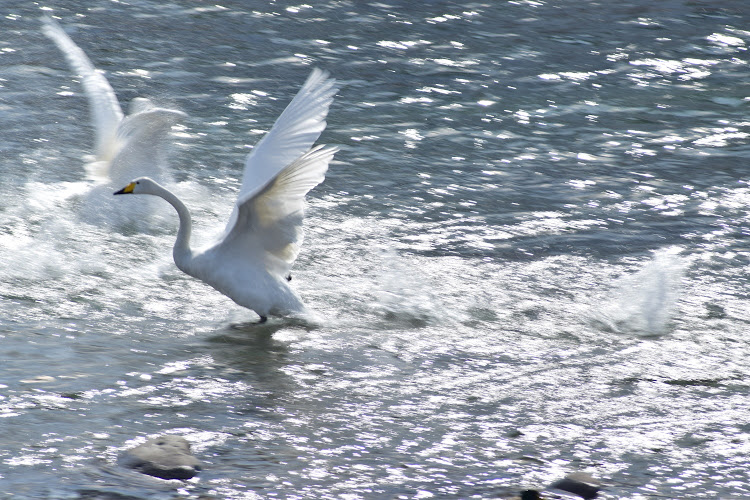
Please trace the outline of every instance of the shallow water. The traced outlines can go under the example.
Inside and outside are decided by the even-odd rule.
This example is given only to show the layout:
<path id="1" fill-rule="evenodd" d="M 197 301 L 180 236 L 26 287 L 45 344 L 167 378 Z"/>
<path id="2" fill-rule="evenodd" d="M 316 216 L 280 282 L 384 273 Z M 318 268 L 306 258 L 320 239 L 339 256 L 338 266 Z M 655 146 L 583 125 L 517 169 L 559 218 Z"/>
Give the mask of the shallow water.
<path id="1" fill-rule="evenodd" d="M 586 471 L 604 482 L 606 498 L 746 498 L 748 494 L 748 270 L 748 187 L 745 160 L 749 147 L 747 55 L 750 13 L 740 1 L 588 2 L 321 2 L 308 4 L 231 1 L 212 4 L 139 0 L 94 4 L 73 0 L 9 7 L 0 22 L 0 171 L 3 177 L 0 285 L 0 490 L 9 498 L 487 498 L 544 486 L 572 471 Z M 184 111 L 191 117 L 175 133 L 170 185 L 193 210 L 198 242 L 222 229 L 240 182 L 244 155 L 276 118 L 315 65 L 331 72 L 342 84 L 321 140 L 341 147 L 324 183 L 309 194 L 306 239 L 292 281 L 321 324 L 277 319 L 255 326 L 256 316 L 176 269 L 170 258 L 177 220 L 165 203 L 157 216 L 139 221 L 136 200 L 92 195 L 83 167 L 94 143 L 84 94 L 54 46 L 40 32 L 41 11 L 52 13 L 109 79 L 123 104 L 140 95 Z M 118 467 L 119 451 L 163 432 L 186 436 L 205 468 L 197 478 L 183 483 L 155 480 Z"/>

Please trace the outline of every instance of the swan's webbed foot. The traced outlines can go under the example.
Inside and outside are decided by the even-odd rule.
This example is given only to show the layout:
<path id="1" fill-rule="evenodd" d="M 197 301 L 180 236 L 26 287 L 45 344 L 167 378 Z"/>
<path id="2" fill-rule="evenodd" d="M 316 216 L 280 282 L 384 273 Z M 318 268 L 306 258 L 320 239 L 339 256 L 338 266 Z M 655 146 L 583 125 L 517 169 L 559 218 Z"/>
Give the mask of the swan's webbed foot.
<path id="1" fill-rule="evenodd" d="M 260 320 L 259 318 L 258 324 L 262 324 L 266 323 L 268 319 L 267 316 L 260 315 Z"/>
<path id="2" fill-rule="evenodd" d="M 292 280 L 292 276 L 291 273 L 286 276 L 286 280 L 290 282 Z"/>

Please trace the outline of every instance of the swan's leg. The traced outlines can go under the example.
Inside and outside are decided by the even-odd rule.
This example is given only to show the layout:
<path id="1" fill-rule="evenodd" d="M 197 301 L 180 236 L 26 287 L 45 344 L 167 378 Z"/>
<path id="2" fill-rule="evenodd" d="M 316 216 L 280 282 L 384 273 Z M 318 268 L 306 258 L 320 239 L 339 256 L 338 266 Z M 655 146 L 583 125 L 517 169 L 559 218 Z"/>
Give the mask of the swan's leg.
<path id="1" fill-rule="evenodd" d="M 267 316 L 260 315 L 260 319 L 258 323 L 261 324 L 266 323 L 268 318 L 267 317 Z"/>

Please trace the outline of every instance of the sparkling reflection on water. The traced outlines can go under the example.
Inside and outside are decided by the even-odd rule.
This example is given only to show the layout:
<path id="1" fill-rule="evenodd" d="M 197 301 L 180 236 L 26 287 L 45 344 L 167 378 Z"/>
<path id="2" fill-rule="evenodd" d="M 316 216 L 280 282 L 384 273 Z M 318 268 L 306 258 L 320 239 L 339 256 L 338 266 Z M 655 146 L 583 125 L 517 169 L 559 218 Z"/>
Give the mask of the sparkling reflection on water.
<path id="1" fill-rule="evenodd" d="M 272 122 L 314 65 L 330 70 L 343 84 L 322 140 L 342 147 L 325 182 L 310 195 L 306 245 L 294 272 L 294 283 L 320 318 L 318 325 L 278 320 L 258 327 L 253 315 L 177 271 L 169 258 L 176 220 L 168 211 L 148 221 L 110 219 L 134 209 L 133 201 L 92 198 L 81 167 L 93 141 L 81 88 L 40 30 L 38 6 L 11 7 L 1 23 L 0 114 L 3 120 L 0 273 L 2 360 L 0 371 L 0 491 L 13 498 L 492 498 L 547 484 L 571 471 L 584 470 L 603 480 L 610 499 L 747 497 L 747 345 L 748 193 L 744 164 L 747 140 L 747 11 L 742 2 L 624 2 L 603 7 L 571 2 L 323 2 L 315 5 L 228 1 L 214 6 L 138 1 L 93 6 L 72 0 L 49 6 L 110 80 L 123 103 L 143 95 L 185 111 L 192 118 L 176 132 L 172 185 L 193 209 L 199 239 L 222 227 L 237 189 L 243 156 Z M 116 465 L 119 451 L 162 432 L 185 435 L 206 467 L 197 479 L 177 484 L 142 477 Z"/>

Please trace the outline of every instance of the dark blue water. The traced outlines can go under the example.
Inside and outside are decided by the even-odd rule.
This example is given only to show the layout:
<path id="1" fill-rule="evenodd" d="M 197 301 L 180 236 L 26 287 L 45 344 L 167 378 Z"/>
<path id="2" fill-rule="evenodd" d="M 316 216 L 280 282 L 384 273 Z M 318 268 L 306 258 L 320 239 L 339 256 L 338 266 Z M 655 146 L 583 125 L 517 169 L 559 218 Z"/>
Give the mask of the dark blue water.
<path id="1" fill-rule="evenodd" d="M 750 11 L 742 1 L 584 2 L 560 1 L 444 2 L 210 2 L 162 1 L 71 2 L 6 6 L 0 25 L 0 259 L 0 490 L 6 498 L 432 498 L 502 498 L 582 470 L 603 481 L 605 498 L 746 498 L 748 494 L 748 355 L 748 157 L 750 141 L 748 62 Z M 53 14 L 109 80 L 123 105 L 140 96 L 188 113 L 185 124 L 174 129 L 170 185 L 194 212 L 196 239 L 204 241 L 223 228 L 239 186 L 244 158 L 316 66 L 327 70 L 342 83 L 321 141 L 341 147 L 324 182 L 309 194 L 305 244 L 292 280 L 306 303 L 324 319 L 319 327 L 279 318 L 257 327 L 254 314 L 177 270 L 170 258 L 177 222 L 166 203 L 158 217 L 125 227 L 112 223 L 107 214 L 134 209 L 135 202 L 105 198 L 92 205 L 83 167 L 94 146 L 85 94 L 56 48 L 41 32 L 41 13 Z M 118 466 L 120 451 L 164 432 L 187 437 L 205 470 L 185 483 L 151 479 Z"/>

